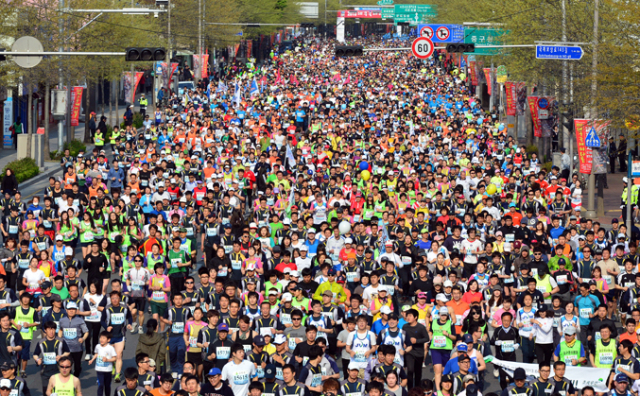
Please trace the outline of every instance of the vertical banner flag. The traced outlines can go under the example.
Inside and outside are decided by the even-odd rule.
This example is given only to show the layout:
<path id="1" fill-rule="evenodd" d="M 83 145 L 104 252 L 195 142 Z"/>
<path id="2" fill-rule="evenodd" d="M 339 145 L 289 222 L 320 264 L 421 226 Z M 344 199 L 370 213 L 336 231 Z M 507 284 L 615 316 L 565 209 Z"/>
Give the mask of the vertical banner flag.
<path id="1" fill-rule="evenodd" d="M 255 77 L 254 77 L 251 83 L 250 88 L 250 94 L 252 97 L 259 94 L 259 90 L 257 82 Z"/>
<path id="2" fill-rule="evenodd" d="M 193 66 L 193 71 L 194 77 L 198 78 L 202 73 L 201 69 L 202 67 L 202 55 L 195 54 L 192 56 Z"/>
<path id="3" fill-rule="evenodd" d="M 592 149 L 592 174 L 604 174 L 608 173 L 609 151 L 610 121 L 606 120 L 590 120 L 587 126 L 587 132 L 594 128 L 601 142 L 601 147 Z"/>
<path id="4" fill-rule="evenodd" d="M 592 169 L 592 149 L 587 147 L 586 146 L 586 139 L 588 131 L 588 126 L 589 120 L 585 119 L 574 119 L 575 132 L 577 141 L 577 146 L 579 161 L 579 169 L 580 173 L 586 174 L 590 174 Z"/>
<path id="5" fill-rule="evenodd" d="M 505 81 L 506 97 L 506 112 L 507 116 L 516 116 L 516 84 L 513 82 Z"/>
<path id="6" fill-rule="evenodd" d="M 72 93 L 71 104 L 72 102 L 71 109 L 71 126 L 78 126 L 82 100 L 83 87 L 79 86 L 75 86 L 77 87 L 73 87 Z"/>
<path id="7" fill-rule="evenodd" d="M 485 79 L 487 86 L 488 94 L 491 95 L 492 91 L 492 83 L 491 72 L 491 68 L 483 68 Z"/>
<path id="8" fill-rule="evenodd" d="M 135 72 L 135 81 L 133 91 L 132 104 L 135 98 L 135 93 L 139 84 L 144 73 L 142 72 Z"/>
<path id="9" fill-rule="evenodd" d="M 132 89 L 131 72 L 124 72 L 123 74 L 122 83 L 123 87 L 123 91 L 125 102 L 131 101 L 132 93 L 131 94 Z"/>
<path id="10" fill-rule="evenodd" d="M 526 84 L 523 82 L 517 82 L 516 85 L 516 115 L 521 116 L 525 115 L 527 102 L 527 95 Z"/>
<path id="11" fill-rule="evenodd" d="M 471 77 L 471 82 L 473 86 L 477 86 L 478 84 L 477 71 L 476 61 L 469 61 L 469 69 L 470 69 L 469 73 Z"/>
<path id="12" fill-rule="evenodd" d="M 253 44 L 252 40 L 248 40 L 247 42 L 246 53 L 246 58 L 253 58 L 252 50 L 253 46 Z"/>
<path id="13" fill-rule="evenodd" d="M 542 137 L 542 131 L 541 124 L 538 113 L 538 96 L 529 96 L 527 99 L 529 105 L 531 116 L 534 126 L 534 137 Z"/>
<path id="14" fill-rule="evenodd" d="M 203 54 L 202 57 L 202 69 L 201 78 L 203 78 L 203 79 L 208 77 L 208 68 L 209 54 Z"/>

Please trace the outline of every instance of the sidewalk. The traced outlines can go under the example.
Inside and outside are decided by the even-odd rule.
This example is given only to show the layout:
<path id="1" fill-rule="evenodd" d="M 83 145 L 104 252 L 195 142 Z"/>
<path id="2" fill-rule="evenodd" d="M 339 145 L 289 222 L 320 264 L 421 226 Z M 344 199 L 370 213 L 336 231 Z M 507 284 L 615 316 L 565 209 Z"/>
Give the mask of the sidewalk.
<path id="1" fill-rule="evenodd" d="M 611 229 L 611 220 L 614 218 L 620 218 L 622 215 L 626 221 L 626 213 L 623 214 L 620 207 L 621 203 L 621 196 L 624 189 L 624 184 L 622 180 L 627 174 L 618 172 L 614 174 L 607 174 L 607 184 L 609 188 L 604 190 L 604 217 L 599 217 L 594 220 L 598 221 L 604 228 Z M 583 215 L 586 214 L 588 202 L 588 189 L 584 187 L 582 198 L 582 211 Z M 598 190 L 596 187 L 595 192 L 595 209 L 597 212 L 598 206 Z"/>

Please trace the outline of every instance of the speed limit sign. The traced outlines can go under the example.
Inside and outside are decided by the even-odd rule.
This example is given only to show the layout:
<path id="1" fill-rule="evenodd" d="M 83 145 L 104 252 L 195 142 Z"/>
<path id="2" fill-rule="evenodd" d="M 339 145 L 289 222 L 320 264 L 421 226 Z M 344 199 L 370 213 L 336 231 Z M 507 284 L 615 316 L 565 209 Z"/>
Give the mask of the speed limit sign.
<path id="1" fill-rule="evenodd" d="M 413 55 L 420 59 L 427 59 L 433 54 L 434 50 L 434 46 L 433 42 L 429 39 L 424 37 L 419 37 L 413 41 L 411 48 Z"/>
<path id="2" fill-rule="evenodd" d="M 420 32 L 419 37 L 424 37 L 430 39 L 432 39 L 434 32 L 432 28 L 430 26 L 426 25 L 420 29 Z"/>

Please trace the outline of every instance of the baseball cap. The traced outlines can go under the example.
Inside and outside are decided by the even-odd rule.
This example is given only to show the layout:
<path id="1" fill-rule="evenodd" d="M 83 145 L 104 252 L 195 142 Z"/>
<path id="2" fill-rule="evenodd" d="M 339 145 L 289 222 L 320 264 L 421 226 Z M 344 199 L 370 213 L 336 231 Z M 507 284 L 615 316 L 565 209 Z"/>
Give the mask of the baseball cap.
<path id="1" fill-rule="evenodd" d="M 67 310 L 74 309 L 76 309 L 77 311 L 78 307 L 77 304 L 74 302 L 72 301 L 68 303 L 66 307 Z"/>
<path id="2" fill-rule="evenodd" d="M 275 289 L 270 289 L 269 293 L 267 294 L 270 295 L 277 295 L 278 293 L 279 292 Z"/>
<path id="3" fill-rule="evenodd" d="M 475 376 L 471 374 L 468 374 L 463 377 L 463 383 L 466 383 L 470 381 L 474 381 L 475 383 Z"/>
<path id="4" fill-rule="evenodd" d="M 214 366 L 207 374 L 207 376 L 212 376 L 221 375 L 221 370 L 219 368 L 215 367 Z"/>
<path id="5" fill-rule="evenodd" d="M 629 377 L 628 379 L 627 375 L 620 373 L 615 376 L 615 381 L 618 382 L 624 382 L 628 383 L 629 381 Z M 3 387 L 1 383 L 0 384 L 0 388 L 2 388 Z"/>
<path id="6" fill-rule="evenodd" d="M 63 236 L 61 235 L 57 235 L 55 238 L 56 241 L 63 241 Z"/>
<path id="7" fill-rule="evenodd" d="M 576 333 L 576 328 L 572 326 L 568 327 L 564 330 L 564 335 L 575 335 Z"/>
<path id="8" fill-rule="evenodd" d="M 466 352 L 468 351 L 468 347 L 467 347 L 466 343 L 462 343 L 458 345 L 457 346 L 457 350 L 460 352 Z M 442 313 L 442 310 L 439 312 Z"/>
<path id="9" fill-rule="evenodd" d="M 0 380 L 0 388 L 12 389 L 11 381 L 7 379 L 4 379 Z"/>
<path id="10" fill-rule="evenodd" d="M 5 362 L 0 366 L 0 370 L 5 371 L 13 369 L 16 369 L 16 364 L 12 362 Z"/>
<path id="11" fill-rule="evenodd" d="M 46 281 L 41 284 L 41 289 L 48 289 L 52 287 L 52 283 L 50 281 Z"/>
<path id="12" fill-rule="evenodd" d="M 217 328 L 218 331 L 229 331 L 229 327 L 227 323 L 220 323 Z"/>
<path id="13" fill-rule="evenodd" d="M 444 282 L 444 286 L 445 288 L 448 287 L 453 287 L 453 283 L 449 280 L 447 280 Z"/>
<path id="14" fill-rule="evenodd" d="M 72 248 L 68 246 L 65 249 L 65 256 L 73 256 L 73 248 Z"/>
<path id="15" fill-rule="evenodd" d="M 273 341 L 273 344 L 282 344 L 286 342 L 287 342 L 286 336 L 283 334 L 276 334 L 276 335 Z"/>
<path id="16" fill-rule="evenodd" d="M 447 297 L 442 293 L 438 293 L 436 297 L 436 301 L 448 302 Z"/>
<path id="17" fill-rule="evenodd" d="M 281 301 L 284 302 L 288 301 L 292 301 L 292 295 L 289 293 L 284 293 L 281 298 Z"/>
<path id="18" fill-rule="evenodd" d="M 336 273 L 335 269 L 329 269 L 328 271 L 328 275 L 331 276 L 335 276 L 336 274 Z"/>
<path id="19" fill-rule="evenodd" d="M 348 364 L 348 370 L 359 370 L 358 364 L 352 361 Z"/>
<path id="20" fill-rule="evenodd" d="M 442 314 L 448 315 L 449 313 L 449 311 L 447 307 L 443 307 L 439 309 L 439 315 L 444 315 Z"/>
<path id="21" fill-rule="evenodd" d="M 266 366 L 264 370 L 264 377 L 267 379 L 271 379 L 275 378 L 276 374 L 276 367 L 274 364 L 270 364 Z"/>
<path id="22" fill-rule="evenodd" d="M 257 346 L 265 346 L 266 344 L 264 337 L 261 335 L 256 335 L 258 336 L 254 337 L 253 343 Z"/>
<path id="23" fill-rule="evenodd" d="M 333 296 L 333 292 L 330 290 L 326 290 L 321 294 L 324 296 L 334 297 Z"/>
<path id="24" fill-rule="evenodd" d="M 526 373 L 524 369 L 520 367 L 518 369 L 517 367 L 514 371 L 513 379 L 516 380 L 526 380 Z"/>
<path id="25" fill-rule="evenodd" d="M 462 342 L 464 342 L 466 344 L 472 343 L 473 341 L 473 337 L 469 334 L 465 334 L 462 338 Z"/>
<path id="26" fill-rule="evenodd" d="M 307 234 L 316 234 L 316 232 L 315 228 L 309 228 L 309 231 L 308 229 Z"/>
<path id="27" fill-rule="evenodd" d="M 427 294 L 425 292 L 421 292 L 419 293 L 418 293 L 417 297 L 418 299 L 422 298 L 426 299 L 427 298 Z"/>
<path id="28" fill-rule="evenodd" d="M 382 314 L 387 314 L 387 315 L 391 313 L 392 312 L 389 306 L 384 305 L 386 306 L 381 307 L 380 312 Z"/>

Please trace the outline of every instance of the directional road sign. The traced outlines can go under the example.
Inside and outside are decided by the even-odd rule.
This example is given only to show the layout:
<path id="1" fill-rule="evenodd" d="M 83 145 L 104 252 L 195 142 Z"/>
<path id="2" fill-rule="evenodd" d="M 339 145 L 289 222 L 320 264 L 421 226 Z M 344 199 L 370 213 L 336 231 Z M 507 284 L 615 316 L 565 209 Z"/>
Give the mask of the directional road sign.
<path id="1" fill-rule="evenodd" d="M 423 37 L 419 37 L 413 41 L 411 47 L 413 55 L 420 59 L 427 59 L 433 54 L 434 50 L 434 45 L 432 41 L 427 38 Z"/>
<path id="2" fill-rule="evenodd" d="M 381 0 L 376 3 L 379 5 L 393 5 L 394 3 L 394 1 L 392 0 Z"/>
<path id="3" fill-rule="evenodd" d="M 509 32 L 499 29 L 483 28 L 469 27 L 465 27 L 464 32 L 464 43 L 476 45 L 474 53 L 469 53 L 469 55 L 498 55 L 502 52 L 502 48 L 482 48 L 477 46 L 490 45 L 499 45 L 503 44 L 503 36 Z"/>
<path id="4" fill-rule="evenodd" d="M 427 17 L 437 17 L 437 10 L 435 5 L 415 4 L 395 4 L 394 9 L 396 14 L 413 14 L 417 13 L 419 14 L 423 14 Z"/>
<path id="5" fill-rule="evenodd" d="M 408 13 L 401 13 L 395 12 L 394 17 L 394 23 L 409 22 L 412 26 L 416 26 L 420 23 L 425 22 L 428 18 L 427 14 L 415 13 L 412 14 Z"/>
<path id="6" fill-rule="evenodd" d="M 583 57 L 584 53 L 581 47 L 577 46 L 559 46 L 538 45 L 536 48 L 536 59 L 550 59 L 573 60 L 579 60 Z"/>
<path id="7" fill-rule="evenodd" d="M 585 139 L 586 147 L 595 148 L 600 148 L 601 146 L 601 141 L 598 136 L 594 127 L 591 127 Z"/>
<path id="8" fill-rule="evenodd" d="M 464 41 L 465 33 L 465 28 L 461 25 L 443 24 L 429 24 L 421 25 L 418 25 L 418 32 L 421 32 L 420 36 L 430 38 L 435 43 L 459 43 Z M 426 34 L 426 32 L 431 31 L 431 38 Z M 448 35 L 445 33 L 448 32 Z"/>
<path id="9" fill-rule="evenodd" d="M 393 18 L 394 18 L 395 14 L 394 9 L 392 8 L 382 8 L 381 11 L 381 15 L 382 19 Z"/>

